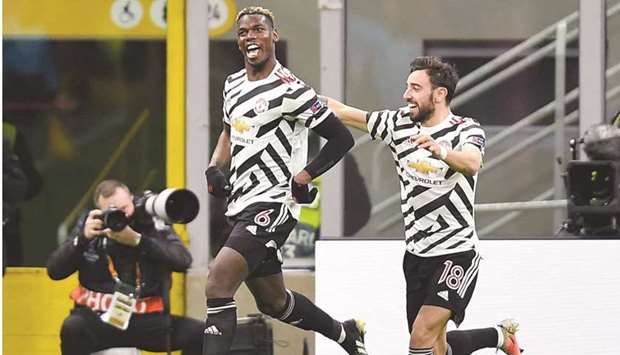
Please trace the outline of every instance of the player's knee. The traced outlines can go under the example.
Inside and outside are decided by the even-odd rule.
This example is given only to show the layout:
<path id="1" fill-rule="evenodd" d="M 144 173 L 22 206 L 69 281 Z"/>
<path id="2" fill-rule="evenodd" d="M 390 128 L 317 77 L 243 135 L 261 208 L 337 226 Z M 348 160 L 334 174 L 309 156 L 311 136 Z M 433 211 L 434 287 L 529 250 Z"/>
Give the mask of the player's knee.
<path id="1" fill-rule="evenodd" d="M 228 296 L 229 292 L 234 292 L 234 285 L 230 282 L 231 278 L 227 277 L 226 270 L 221 267 L 218 263 L 214 263 L 209 266 L 209 270 L 207 278 L 206 293 L 207 298 L 212 298 L 223 297 Z"/>
<path id="2" fill-rule="evenodd" d="M 279 319 L 283 315 L 286 310 L 288 306 L 287 299 L 285 295 L 281 297 L 277 297 L 272 299 L 266 300 L 257 300 L 257 306 L 259 311 L 274 318 Z"/>

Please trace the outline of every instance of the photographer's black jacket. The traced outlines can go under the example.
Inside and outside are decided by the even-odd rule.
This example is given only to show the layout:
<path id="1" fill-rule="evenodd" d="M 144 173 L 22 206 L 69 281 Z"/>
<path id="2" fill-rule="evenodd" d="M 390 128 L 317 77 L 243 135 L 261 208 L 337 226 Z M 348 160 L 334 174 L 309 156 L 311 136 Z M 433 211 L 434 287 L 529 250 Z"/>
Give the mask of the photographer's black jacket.
<path id="1" fill-rule="evenodd" d="M 87 216 L 85 214 L 78 222 L 70 238 L 55 250 L 48 259 L 47 266 L 48 275 L 55 280 L 63 279 L 78 271 L 79 280 L 81 285 L 93 291 L 107 293 L 114 293 L 115 283 L 109 271 L 107 254 L 111 257 L 121 280 L 125 283 L 135 286 L 136 280 L 136 261 L 139 265 L 141 275 L 142 291 L 140 297 L 162 296 L 162 282 L 168 280 L 171 271 L 183 272 L 188 269 L 192 261 L 191 255 L 173 230 L 169 228 L 160 231 L 151 226 L 130 225 L 134 230 L 142 235 L 139 245 L 135 247 L 125 246 L 107 237 L 107 243 L 103 243 L 104 237 L 98 237 L 88 240 L 83 236 L 84 224 Z"/>

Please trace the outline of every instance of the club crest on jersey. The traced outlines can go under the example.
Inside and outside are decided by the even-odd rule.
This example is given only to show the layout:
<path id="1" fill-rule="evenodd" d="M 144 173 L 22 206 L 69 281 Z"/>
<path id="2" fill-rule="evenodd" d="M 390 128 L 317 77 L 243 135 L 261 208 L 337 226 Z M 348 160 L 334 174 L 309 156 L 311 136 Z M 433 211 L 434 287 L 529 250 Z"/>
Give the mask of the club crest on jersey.
<path id="1" fill-rule="evenodd" d="M 258 98 L 255 104 L 254 111 L 258 114 L 263 113 L 263 112 L 267 111 L 269 105 L 268 104 L 267 100 L 261 97 L 262 98 Z"/>
<path id="2" fill-rule="evenodd" d="M 243 133 L 250 130 L 252 127 L 250 124 L 241 118 L 232 119 L 231 126 L 236 132 Z"/>

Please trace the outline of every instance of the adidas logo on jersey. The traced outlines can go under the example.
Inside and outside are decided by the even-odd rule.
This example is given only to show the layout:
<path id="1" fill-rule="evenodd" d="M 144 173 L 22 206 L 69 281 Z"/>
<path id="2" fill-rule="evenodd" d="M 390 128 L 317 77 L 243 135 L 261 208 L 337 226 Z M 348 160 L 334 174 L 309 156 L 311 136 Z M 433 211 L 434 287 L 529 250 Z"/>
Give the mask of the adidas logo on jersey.
<path id="1" fill-rule="evenodd" d="M 215 325 L 211 325 L 213 326 L 210 326 L 204 330 L 204 334 L 216 335 L 217 336 L 222 335 L 222 334 L 219 330 Z"/>
<path id="2" fill-rule="evenodd" d="M 247 226 L 246 229 L 247 230 L 252 234 L 255 235 L 257 234 L 257 226 L 253 225 L 249 225 L 251 226 Z"/>
<path id="3" fill-rule="evenodd" d="M 449 296 L 448 291 L 444 290 L 445 291 L 441 291 L 437 293 L 437 295 L 446 301 L 450 300 L 449 299 L 448 294 Z"/>

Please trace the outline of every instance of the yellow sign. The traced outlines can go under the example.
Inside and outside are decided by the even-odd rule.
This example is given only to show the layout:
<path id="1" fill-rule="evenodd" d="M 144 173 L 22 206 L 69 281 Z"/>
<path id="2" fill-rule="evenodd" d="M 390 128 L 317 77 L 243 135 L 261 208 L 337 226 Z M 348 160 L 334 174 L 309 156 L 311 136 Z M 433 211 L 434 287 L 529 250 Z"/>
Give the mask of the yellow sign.
<path id="1" fill-rule="evenodd" d="M 231 127 L 236 131 L 240 133 L 243 133 L 250 130 L 253 127 L 242 119 L 234 119 L 232 122 Z"/>
<path id="2" fill-rule="evenodd" d="M 85 38 L 110 37 L 133 38 L 152 38 L 165 39 L 166 31 L 162 26 L 160 17 L 165 8 L 161 0 L 40 0 L 33 1 L 14 0 L 3 0 L 3 33 L 5 37 L 30 36 L 41 36 L 51 38 Z"/>
<path id="3" fill-rule="evenodd" d="M 431 165 L 431 164 L 425 161 L 417 161 L 413 162 L 409 162 L 408 165 L 409 167 L 414 169 L 418 172 L 423 174 L 427 174 L 434 173 L 438 172 L 440 169 Z"/>

